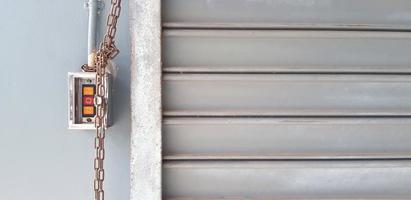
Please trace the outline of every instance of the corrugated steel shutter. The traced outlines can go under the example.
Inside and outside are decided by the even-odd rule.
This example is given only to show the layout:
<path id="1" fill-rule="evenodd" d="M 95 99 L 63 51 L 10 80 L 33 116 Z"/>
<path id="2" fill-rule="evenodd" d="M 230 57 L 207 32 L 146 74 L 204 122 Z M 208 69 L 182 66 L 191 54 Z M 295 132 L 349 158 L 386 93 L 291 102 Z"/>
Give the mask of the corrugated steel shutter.
<path id="1" fill-rule="evenodd" d="M 246 0 L 163 0 L 162 4 L 163 36 L 163 108 L 164 112 L 163 131 L 163 195 L 165 199 L 199 199 L 203 200 L 230 199 L 411 199 L 411 91 L 411 32 L 411 0 Z"/>

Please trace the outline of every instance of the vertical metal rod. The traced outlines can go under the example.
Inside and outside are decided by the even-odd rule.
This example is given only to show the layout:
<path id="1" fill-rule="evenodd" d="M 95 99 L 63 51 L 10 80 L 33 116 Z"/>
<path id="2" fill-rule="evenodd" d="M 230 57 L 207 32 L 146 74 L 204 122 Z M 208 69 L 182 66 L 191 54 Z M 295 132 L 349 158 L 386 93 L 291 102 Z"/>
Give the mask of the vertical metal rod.
<path id="1" fill-rule="evenodd" d="M 96 36 L 97 38 L 96 32 L 97 26 L 98 4 L 98 0 L 89 0 L 88 3 L 89 16 L 88 21 L 88 65 L 93 65 L 93 59 L 92 53 L 95 51 L 96 47 Z"/>

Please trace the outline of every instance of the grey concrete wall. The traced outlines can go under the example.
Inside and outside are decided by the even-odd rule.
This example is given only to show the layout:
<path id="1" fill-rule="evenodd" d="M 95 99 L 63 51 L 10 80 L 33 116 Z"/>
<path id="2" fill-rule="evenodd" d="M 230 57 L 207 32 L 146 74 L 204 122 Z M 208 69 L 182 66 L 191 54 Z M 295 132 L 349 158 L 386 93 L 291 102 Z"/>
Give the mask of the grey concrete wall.
<path id="1" fill-rule="evenodd" d="M 63 0 L 36 0 L 26 1 L 2 0 L 0 16 L 0 59 L 0 168 L 0 199 L 7 200 L 33 199 L 37 200 L 57 199 L 61 200 L 84 199 L 92 199 L 93 157 L 93 142 L 94 132 L 67 130 L 67 71 L 78 71 L 80 66 L 86 62 L 87 13 L 83 6 L 84 0 L 67 1 Z M 121 50 L 121 54 L 116 58 L 116 62 L 119 67 L 118 76 L 114 85 L 115 125 L 110 130 L 107 138 L 106 181 L 105 187 L 107 199 L 113 199 L 120 200 L 129 199 L 129 138 L 130 126 L 129 91 L 129 41 L 127 20 L 128 16 L 128 2 L 123 0 L 123 10 L 119 25 L 118 40 L 118 46 Z"/>

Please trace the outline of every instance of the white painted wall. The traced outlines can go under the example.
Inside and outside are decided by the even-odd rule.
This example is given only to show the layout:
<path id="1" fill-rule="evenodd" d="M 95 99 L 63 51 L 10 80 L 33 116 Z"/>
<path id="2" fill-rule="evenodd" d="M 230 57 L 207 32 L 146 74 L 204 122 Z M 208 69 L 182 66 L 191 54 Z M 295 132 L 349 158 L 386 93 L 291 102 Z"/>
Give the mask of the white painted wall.
<path id="1" fill-rule="evenodd" d="M 81 65 L 86 62 L 87 13 L 83 6 L 84 0 L 31 0 L 27 1 L 1 0 L 0 23 L 0 121 L 0 199 L 7 200 L 33 199 L 38 200 L 55 200 L 92 199 L 93 157 L 93 142 L 94 132 L 67 130 L 67 71 L 78 71 Z M 123 1 L 123 12 L 120 20 L 117 44 L 122 53 L 115 60 L 119 67 L 118 76 L 114 86 L 115 124 L 110 130 L 107 138 L 106 181 L 105 187 L 107 199 L 125 200 L 129 198 L 129 138 L 130 126 L 129 85 L 130 63 L 128 25 L 128 1 Z M 109 6 L 106 2 L 105 12 Z"/>

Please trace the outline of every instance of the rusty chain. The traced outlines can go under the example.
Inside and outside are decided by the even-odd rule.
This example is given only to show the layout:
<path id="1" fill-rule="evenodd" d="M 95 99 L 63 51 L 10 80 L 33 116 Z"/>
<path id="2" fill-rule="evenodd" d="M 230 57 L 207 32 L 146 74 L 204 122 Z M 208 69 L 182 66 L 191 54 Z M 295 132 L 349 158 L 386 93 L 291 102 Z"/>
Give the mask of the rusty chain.
<path id="1" fill-rule="evenodd" d="M 111 0 L 111 8 L 107 18 L 107 29 L 99 48 L 95 54 L 93 66 L 89 66 L 86 64 L 82 66 L 83 71 L 90 72 L 96 72 L 96 93 L 95 97 L 96 115 L 95 119 L 96 135 L 94 143 L 94 146 L 96 153 L 94 161 L 94 168 L 95 172 L 94 179 L 94 200 L 104 200 L 104 193 L 103 184 L 105 176 L 104 166 L 105 152 L 104 142 L 107 126 L 107 86 L 106 69 L 109 61 L 118 55 L 119 51 L 115 45 L 115 41 L 114 41 L 117 30 L 117 23 L 121 10 L 121 0 Z"/>

